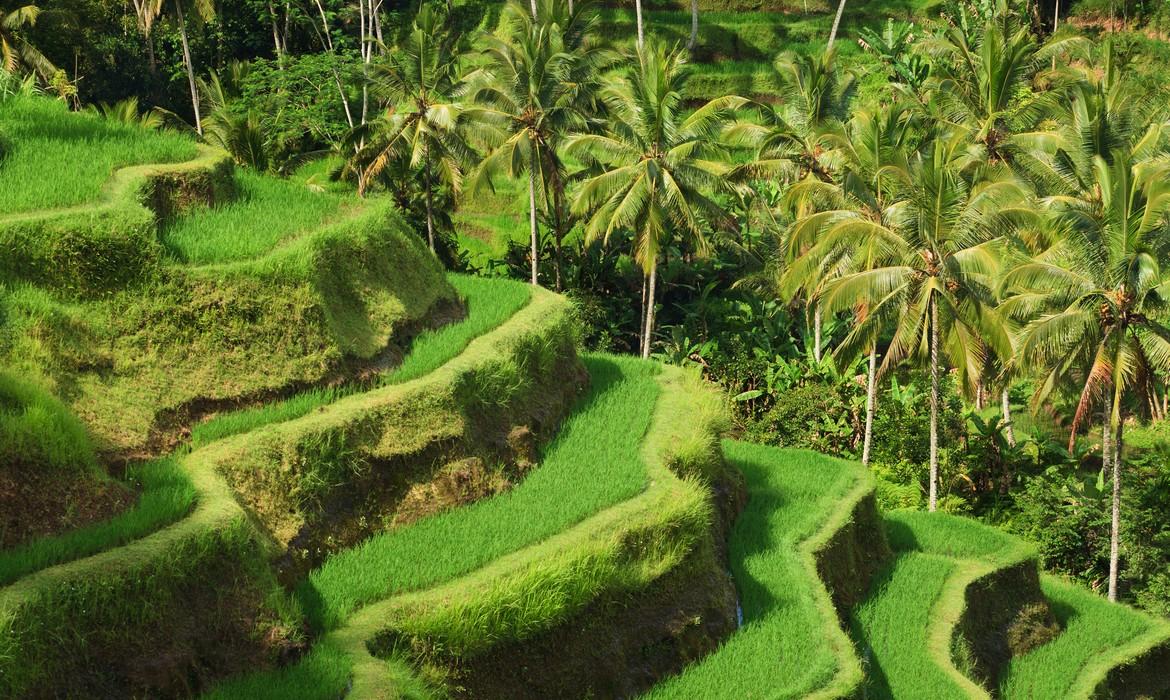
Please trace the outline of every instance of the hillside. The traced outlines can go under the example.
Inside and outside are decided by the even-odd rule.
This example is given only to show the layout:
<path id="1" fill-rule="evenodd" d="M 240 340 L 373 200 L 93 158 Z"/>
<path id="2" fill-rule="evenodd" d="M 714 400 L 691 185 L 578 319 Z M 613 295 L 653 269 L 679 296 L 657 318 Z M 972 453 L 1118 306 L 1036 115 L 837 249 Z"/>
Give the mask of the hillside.
<path id="1" fill-rule="evenodd" d="M 827 114 L 848 95 L 884 96 L 893 78 L 856 32 L 935 11 L 934 3 L 894 0 L 846 6 L 838 56 L 849 80 L 816 63 L 834 8 L 820 1 L 701 0 L 699 41 L 686 61 L 659 43 L 635 54 L 648 80 L 636 85 L 612 55 L 590 55 L 616 81 L 580 96 L 573 33 L 511 9 L 457 3 L 452 24 L 479 27 L 466 84 L 441 67 L 458 42 L 416 50 L 441 34 L 424 10 L 388 50 L 368 84 L 336 70 L 356 53 L 340 40 L 325 69 L 285 52 L 271 6 L 279 77 L 339 89 L 351 126 L 325 159 L 304 144 L 321 136 L 303 123 L 277 134 L 256 110 L 233 112 L 231 99 L 258 99 L 244 66 L 202 82 L 205 136 L 68 107 L 70 96 L 0 89 L 0 698 L 415 699 L 639 698 L 1170 699 L 1170 618 L 1156 614 L 1157 594 L 1115 602 L 1117 584 L 1050 573 L 1105 550 L 1125 511 L 1123 591 L 1158 562 L 1134 540 L 1162 541 L 1167 391 L 1159 257 L 1170 252 L 1170 199 L 1159 125 L 1112 117 L 1131 93 L 1070 81 L 1071 127 L 1086 142 L 1146 133 L 1132 150 L 1153 155 L 1139 163 L 1040 150 L 1066 137 L 1055 118 L 991 156 L 997 122 L 980 134 L 943 127 L 960 109 L 893 113 L 889 102 L 817 130 L 781 110 L 798 100 L 780 73 L 825 79 L 810 89 Z M 1056 193 L 1058 180 L 1105 181 L 1047 229 L 1041 209 L 1077 199 L 1071 193 L 1019 196 L 1020 170 Z M 656 1 L 642 13 L 662 41 L 685 45 L 692 22 L 687 5 Z M 635 51 L 633 11 L 607 4 L 590 26 L 616 51 Z M 550 102 L 500 117 L 513 89 L 561 61 Z M 612 120 L 607 133 L 575 133 L 561 151 L 536 138 L 534 112 L 580 127 Z M 459 160 L 479 148 L 512 155 L 487 186 Z M 1026 335 L 1046 323 L 1103 332 L 1094 345 Z M 642 357 L 593 349 L 627 347 L 620 306 L 640 312 Z M 515 24 L 564 51 L 525 55 L 503 39 Z M 1127 271 L 1119 290 L 1085 292 L 1088 276 Z M 525 259 L 539 199 L 545 257 Z M 272 156 L 270 164 L 249 161 L 224 129 Z M 325 36 L 353 12 L 319 5 Z M 1022 121 L 1033 105 L 1018 82 L 1008 112 Z M 1025 360 L 1062 350 L 1056 369 L 1030 373 Z M 494 59 L 524 78 L 502 82 L 480 72 Z M 226 20 L 202 19 L 230 36 L 238 8 L 221 8 Z M 403 83 L 425 74 L 421 99 L 402 99 Z M 362 46 L 373 46 L 374 21 L 361 4 Z M 1024 283 L 1038 278 L 1064 288 L 1045 298 Z M 682 90 L 662 64 L 693 68 Z M 593 115 L 567 114 L 578 101 L 605 105 Z M 703 139 L 727 137 L 721 165 Z M 1054 298 L 1069 309 L 1025 319 Z M 1105 254 L 1076 258 L 1084 247 L 1103 240 Z M 688 319 L 655 329 L 655 313 Z M 463 135 L 453 130 L 469 114 L 481 119 Z M 428 226 L 440 227 L 440 248 L 428 247 Z M 911 246 L 910 226 L 935 226 Z M 768 187 L 715 189 L 749 179 Z M 2 31 L 21 26 L 0 8 Z M 1046 533 L 1049 513 L 1071 514 Z M 476 107 L 441 100 L 474 94 Z M 913 194 L 891 201 L 889 182 Z M 771 114 L 773 133 L 752 142 Z"/>

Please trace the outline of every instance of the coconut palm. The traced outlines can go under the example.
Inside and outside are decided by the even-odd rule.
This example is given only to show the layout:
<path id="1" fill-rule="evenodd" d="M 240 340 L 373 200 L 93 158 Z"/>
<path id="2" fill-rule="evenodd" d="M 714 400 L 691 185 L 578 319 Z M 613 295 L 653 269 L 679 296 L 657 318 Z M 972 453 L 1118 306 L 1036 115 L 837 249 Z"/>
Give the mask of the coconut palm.
<path id="1" fill-rule="evenodd" d="M 196 74 L 190 50 L 186 16 L 191 11 L 199 18 L 205 21 L 212 19 L 215 15 L 214 0 L 170 0 L 169 4 L 164 0 L 145 0 L 134 4 L 139 18 L 139 25 L 148 37 L 152 29 L 154 21 L 161 15 L 170 12 L 179 29 L 183 54 L 184 65 L 187 76 L 197 132 L 202 135 L 203 131 L 202 116 L 199 91 L 197 87 Z"/>
<path id="2" fill-rule="evenodd" d="M 562 25 L 552 16 L 535 20 L 514 0 L 507 7 L 509 29 L 503 38 L 493 37 L 485 53 L 489 65 L 468 77 L 471 99 L 483 107 L 479 119 L 493 132 L 486 137 L 491 149 L 469 181 L 472 190 L 491 184 L 493 177 L 503 174 L 509 177 L 528 176 L 531 270 L 531 284 L 539 284 L 539 258 L 538 201 L 550 202 L 549 190 L 561 187 L 556 181 L 562 168 L 557 154 L 561 140 L 569 133 L 588 129 L 596 92 L 596 82 L 608 54 L 585 40 L 585 16 L 591 9 L 583 4 L 574 9 L 573 19 Z"/>
<path id="3" fill-rule="evenodd" d="M 717 138 L 746 100 L 732 96 L 716 98 L 684 117 L 682 91 L 687 77 L 685 51 L 669 50 L 657 42 L 649 42 L 637 53 L 637 62 L 602 92 L 611 117 L 607 133 L 574 135 L 566 142 L 566 151 L 593 167 L 595 173 L 582 182 L 573 206 L 574 214 L 590 214 L 586 227 L 587 240 L 608 239 L 615 232 L 633 231 L 636 257 L 649 281 L 641 355 L 648 358 L 653 334 L 657 271 L 661 253 L 676 239 L 684 239 L 701 253 L 708 247 L 707 227 L 727 224 L 727 215 L 709 195 L 727 186 L 727 175 L 731 169 L 729 158 Z"/>
<path id="4" fill-rule="evenodd" d="M 1004 282 L 1015 294 L 1004 306 L 1015 316 L 1035 316 L 1026 327 L 1019 352 L 1025 361 L 1044 370 L 1043 380 L 1033 399 L 1039 403 L 1063 384 L 1077 387 L 1079 398 L 1070 431 L 1070 446 L 1079 430 L 1089 422 L 1095 406 L 1103 404 L 1107 419 L 1104 438 L 1113 481 L 1109 597 L 1116 601 L 1120 542 L 1120 500 L 1123 445 L 1122 427 L 1127 398 L 1141 396 L 1156 373 L 1170 369 L 1170 329 L 1163 319 L 1170 287 L 1170 228 L 1166 217 L 1170 202 L 1170 165 L 1166 160 L 1166 140 L 1162 125 L 1156 122 L 1134 139 L 1128 118 L 1112 114 L 1110 93 L 1119 94 L 1101 84 L 1084 93 L 1072 113 L 1074 121 L 1055 141 L 1058 146 L 1044 161 L 1051 165 L 1046 183 L 1060 182 L 1063 193 L 1048 197 L 1058 235 L 1051 236 L 1028 261 L 1012 270 Z"/>
<path id="5" fill-rule="evenodd" d="M 865 309 L 844 344 L 865 343 L 877 335 L 877 328 L 892 327 L 893 336 L 882 363 L 882 373 L 914 354 L 924 359 L 931 376 L 931 407 L 929 508 L 937 509 L 939 452 L 938 431 L 942 364 L 948 357 L 966 385 L 976 381 L 969 368 L 981 367 L 988 347 L 1004 352 L 1009 343 L 1004 326 L 992 308 L 992 280 L 999 263 L 1003 227 L 1024 197 L 1024 189 L 1013 179 L 969 181 L 962 175 L 967 139 L 963 130 L 938 134 L 910 157 L 896 194 L 878 217 L 849 215 L 828 226 L 820 246 L 827 249 L 852 245 L 865 252 L 872 264 L 829 283 L 823 302 L 827 312 Z"/>
<path id="6" fill-rule="evenodd" d="M 882 223 L 897 209 L 890 209 L 909 181 L 907 154 L 912 150 L 919 127 L 911 109 L 900 103 L 890 103 L 874 109 L 859 109 L 846 126 L 839 149 L 840 173 L 836 182 L 826 183 L 810 177 L 791 188 L 790 196 L 821 199 L 821 211 L 798 220 L 790 241 L 805 241 L 797 245 L 805 250 L 787 268 L 780 282 L 781 291 L 790 294 L 797 289 L 809 287 L 813 279 L 831 280 L 843 274 L 876 268 L 889 262 L 881 248 L 838 237 L 826 238 L 824 232 L 848 220 Z M 872 315 L 868 306 L 854 308 L 858 332 L 850 334 L 834 353 L 838 360 L 849 361 L 858 353 L 867 353 L 866 413 L 862 453 L 862 463 L 868 465 L 871 451 L 873 419 L 876 411 L 877 355 L 879 336 L 890 327 L 890 319 L 873 319 L 868 323 L 861 323 Z"/>
<path id="7" fill-rule="evenodd" d="M 402 44 L 389 52 L 385 63 L 375 64 L 372 76 L 374 96 L 382 102 L 384 110 L 381 116 L 355 129 L 350 138 L 358 147 L 348 166 L 361 172 L 361 191 L 392 162 L 406 160 L 410 170 L 419 172 L 426 209 L 427 238 L 431 250 L 435 251 L 435 224 L 434 201 L 435 188 L 441 181 L 457 194 L 462 184 L 464 165 L 472 160 L 473 152 L 463 135 L 468 123 L 474 123 L 475 110 L 458 99 L 459 78 L 457 53 L 452 38 L 445 28 L 443 18 L 429 6 L 423 5 Z"/>
<path id="8" fill-rule="evenodd" d="M 826 53 L 832 50 L 833 48 L 846 3 L 846 0 L 839 0 L 838 5 L 826 47 Z"/>
<path id="9" fill-rule="evenodd" d="M 0 8 L 0 68 L 14 74 L 22 67 L 34 73 L 43 80 L 49 81 L 58 69 L 34 46 L 21 36 L 21 31 L 34 25 L 40 12 L 36 5 L 29 4 L 9 10 Z"/>
<path id="10" fill-rule="evenodd" d="M 733 143 L 753 148 L 757 154 L 752 161 L 736 170 L 736 178 L 780 178 L 791 181 L 813 178 L 828 183 L 834 182 L 837 153 L 841 140 L 842 121 L 847 118 L 856 90 L 853 74 L 840 74 L 835 67 L 835 53 L 831 50 L 820 56 L 780 55 L 773 63 L 781 99 L 779 104 L 759 105 L 760 123 L 740 122 L 728 129 L 727 139 Z M 822 311 L 818 299 L 825 278 L 810 278 L 808 286 L 802 290 L 812 314 L 814 356 L 818 362 L 822 357 Z M 803 253 L 812 242 L 803 238 L 791 239 L 786 250 L 794 257 Z M 809 215 L 810 209 L 800 208 L 793 213 L 798 217 Z M 800 199 L 801 204 L 807 204 L 812 200 Z"/>

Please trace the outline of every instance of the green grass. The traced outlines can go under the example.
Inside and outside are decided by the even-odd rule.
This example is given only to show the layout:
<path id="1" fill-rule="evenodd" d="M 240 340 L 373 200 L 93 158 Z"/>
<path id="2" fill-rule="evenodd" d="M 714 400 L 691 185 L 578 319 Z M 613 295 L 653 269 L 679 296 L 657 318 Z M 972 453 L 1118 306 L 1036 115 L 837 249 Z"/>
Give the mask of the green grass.
<path id="1" fill-rule="evenodd" d="M 932 624 L 935 603 L 943 593 L 948 578 L 956 572 L 958 564 L 945 557 L 914 552 L 900 554 L 890 569 L 877 580 L 873 595 L 853 612 L 854 634 L 863 644 L 863 656 L 868 658 L 867 698 L 928 699 L 966 698 L 966 694 L 937 663 L 930 650 L 929 630 Z"/>
<path id="2" fill-rule="evenodd" d="M 495 329 L 527 304 L 531 297 L 531 288 L 527 284 L 503 280 L 492 280 L 451 273 L 448 278 L 466 304 L 467 317 L 461 321 L 422 333 L 412 341 L 410 349 L 400 365 L 386 373 L 382 380 L 384 384 L 398 384 L 426 375 L 461 353 L 474 339 Z M 295 419 L 367 387 L 363 385 L 342 385 L 308 390 L 287 399 L 224 414 L 195 426 L 192 431 L 192 444 L 198 447 L 226 437 L 251 431 L 266 425 Z"/>
<path id="3" fill-rule="evenodd" d="M 1125 606 L 1110 603 L 1099 595 L 1053 577 L 1045 576 L 1041 581 L 1043 591 L 1052 604 L 1054 613 L 1064 629 L 1056 639 L 1012 660 L 1000 683 L 1000 694 L 1005 700 L 1072 697 L 1079 695 L 1074 690 L 1086 667 L 1095 661 L 1113 655 L 1121 648 L 1151 630 L 1155 624 L 1151 618 Z"/>
<path id="4" fill-rule="evenodd" d="M 360 200 L 331 193 L 317 191 L 300 181 L 283 179 L 246 170 L 236 172 L 238 199 L 209 210 L 195 210 L 165 225 L 160 232 L 163 245 L 177 261 L 192 264 L 215 264 L 250 259 L 264 254 L 286 241 L 320 227 L 360 206 Z"/>
<path id="5" fill-rule="evenodd" d="M 293 697 L 310 698 L 339 698 L 345 696 L 352 670 L 352 660 L 344 651 L 322 640 L 295 664 L 270 672 L 244 675 L 221 684 L 202 696 L 203 700 L 223 700 L 236 699 L 261 700 L 265 699 L 280 700 Z"/>
<path id="6" fill-rule="evenodd" d="M 54 565 L 74 560 L 113 548 L 142 537 L 178 520 L 190 511 L 196 497 L 195 487 L 174 456 L 131 467 L 127 472 L 126 479 L 142 488 L 140 498 L 134 507 L 104 522 L 55 536 L 40 538 L 0 552 L 0 586 L 7 585 L 23 576 Z"/>
<path id="7" fill-rule="evenodd" d="M 740 591 L 744 625 L 719 650 L 651 690 L 647 698 L 764 697 L 803 697 L 830 684 L 841 668 L 837 656 L 831 652 L 834 642 L 828 629 L 839 625 L 834 614 L 819 607 L 815 591 L 821 584 L 802 562 L 798 547 L 820 529 L 858 479 L 858 467 L 810 452 L 785 450 L 739 442 L 724 441 L 724 454 L 745 476 L 750 500 L 731 532 L 729 547 L 730 566 Z"/>
<path id="8" fill-rule="evenodd" d="M 591 389 L 544 453 L 540 468 L 531 473 L 519 486 L 503 495 L 426 519 L 410 527 L 375 536 L 355 548 L 339 553 L 310 575 L 298 592 L 307 614 L 318 628 L 333 629 L 364 604 L 444 582 L 481 566 L 501 556 L 559 532 L 581 520 L 644 490 L 648 481 L 640 450 L 659 391 L 656 365 L 626 358 L 594 356 L 585 360 L 592 379 Z"/>
<path id="9" fill-rule="evenodd" d="M 105 475 L 98 463 L 94 448 L 82 422 L 59 400 L 43 389 L 6 371 L 0 371 L 0 445 L 4 445 L 0 458 L 0 469 L 32 469 L 70 474 L 86 474 Z"/>
<path id="10" fill-rule="evenodd" d="M 77 205 L 97 200 L 115 170 L 129 165 L 173 163 L 193 159 L 197 154 L 193 139 L 177 132 L 148 130 L 106 120 L 93 114 L 69 112 L 63 103 L 45 98 L 14 97 L 0 102 L 0 126 L 6 146 L 0 161 L 0 215 Z"/>

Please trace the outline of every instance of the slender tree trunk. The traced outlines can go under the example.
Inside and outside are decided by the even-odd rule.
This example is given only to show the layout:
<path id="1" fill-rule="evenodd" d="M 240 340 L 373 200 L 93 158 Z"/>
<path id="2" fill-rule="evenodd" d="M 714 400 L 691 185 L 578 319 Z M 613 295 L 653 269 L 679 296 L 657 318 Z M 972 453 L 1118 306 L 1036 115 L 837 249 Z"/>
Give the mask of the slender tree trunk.
<path id="1" fill-rule="evenodd" d="M 271 0 L 268 1 L 268 9 L 270 17 L 270 21 L 274 43 L 275 55 L 277 60 L 278 66 L 283 67 L 283 50 L 276 10 Z"/>
<path id="2" fill-rule="evenodd" d="M 1008 388 L 1005 386 L 1002 391 L 1002 407 L 1004 427 L 1008 444 L 1012 447 L 1016 447 L 1016 442 L 1013 423 L 1011 413 L 1010 398 Z"/>
<path id="3" fill-rule="evenodd" d="M 568 10 L 570 15 L 572 15 L 574 11 L 574 1 L 572 0 L 568 0 Z"/>
<path id="4" fill-rule="evenodd" d="M 194 113 L 196 129 L 198 134 L 203 135 L 199 97 L 195 79 L 195 74 L 189 46 L 188 36 L 182 7 L 181 0 L 173 0 L 179 27 L 184 61 L 188 79 Z"/>
<path id="5" fill-rule="evenodd" d="M 1123 437 L 1123 427 L 1121 422 L 1120 389 L 1115 386 L 1112 411 L 1110 420 L 1113 439 L 1111 525 L 1108 600 L 1115 602 L 1118 596 L 1118 585 L 1120 534 L 1121 474 Z"/>
<path id="6" fill-rule="evenodd" d="M 641 0 L 635 0 L 637 31 L 637 48 L 640 52 L 644 43 L 644 36 L 642 10 Z"/>
<path id="7" fill-rule="evenodd" d="M 820 362 L 822 358 L 822 312 L 818 300 L 814 308 L 814 356 L 817 362 Z"/>
<path id="8" fill-rule="evenodd" d="M 638 349 L 640 355 L 644 348 L 644 343 L 646 323 L 646 304 L 647 296 L 648 276 L 643 272 L 641 291 L 641 304 L 639 308 L 639 313 L 640 325 L 638 335 L 639 344 Z"/>
<path id="9" fill-rule="evenodd" d="M 348 98 L 341 80 L 340 75 L 335 66 L 331 65 L 330 67 L 335 83 L 340 95 L 347 121 L 348 126 L 352 129 L 355 125 Z M 330 31 L 327 16 L 321 0 L 315 0 L 321 18 L 322 30 L 322 40 L 331 55 L 336 57 Z"/>
<path id="10" fill-rule="evenodd" d="M 654 316 L 655 302 L 656 282 L 657 260 L 655 259 L 650 271 L 647 301 L 647 309 L 642 354 L 643 359 L 649 358 L 651 347 L 651 341 L 654 329 Z"/>
<path id="11" fill-rule="evenodd" d="M 865 430 L 863 444 L 862 462 L 863 466 L 868 466 L 870 460 L 872 433 L 876 399 L 876 346 L 870 349 L 867 376 L 867 388 Z"/>
<path id="12" fill-rule="evenodd" d="M 432 253 L 436 252 L 433 219 L 433 199 L 431 177 L 429 164 L 424 167 L 424 185 L 425 189 L 426 217 L 427 229 L 429 246 Z"/>
<path id="13" fill-rule="evenodd" d="M 537 19 L 537 7 L 536 0 L 530 0 L 530 7 L 532 16 L 534 20 Z"/>
<path id="14" fill-rule="evenodd" d="M 1111 406 L 1106 404 L 1103 411 L 1102 422 L 1102 466 L 1105 471 L 1109 471 L 1112 463 L 1113 452 L 1111 435 Z"/>
<path id="15" fill-rule="evenodd" d="M 930 352 L 931 390 L 930 405 L 931 409 L 930 428 L 930 462 L 929 511 L 934 512 L 937 508 L 938 472 L 939 463 L 938 450 L 938 426 L 940 395 L 939 366 L 939 338 L 937 302 L 932 295 L 930 302 Z"/>
<path id="16" fill-rule="evenodd" d="M 846 3 L 846 0 L 839 0 L 838 6 L 827 44 L 826 52 L 832 50 L 838 31 L 840 23 Z"/>
<path id="17" fill-rule="evenodd" d="M 690 4 L 691 14 L 691 31 L 687 47 L 688 52 L 693 59 L 696 44 L 699 25 L 699 15 L 698 0 L 691 0 Z"/>
<path id="18" fill-rule="evenodd" d="M 538 285 L 538 236 L 536 206 L 536 190 L 535 153 L 532 153 L 532 164 L 529 169 L 529 201 L 530 213 L 531 259 L 531 284 Z"/>

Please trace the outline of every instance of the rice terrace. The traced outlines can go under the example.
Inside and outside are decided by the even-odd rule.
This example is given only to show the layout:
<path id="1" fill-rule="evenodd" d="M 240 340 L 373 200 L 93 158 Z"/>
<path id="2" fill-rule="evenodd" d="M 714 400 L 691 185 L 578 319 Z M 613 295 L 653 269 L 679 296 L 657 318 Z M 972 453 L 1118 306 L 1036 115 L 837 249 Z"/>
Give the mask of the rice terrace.
<path id="1" fill-rule="evenodd" d="M 0 0 L 0 698 L 388 699 L 392 698 L 945 699 L 1170 698 L 1170 2 L 1138 0 Z"/>

